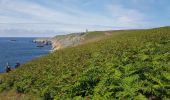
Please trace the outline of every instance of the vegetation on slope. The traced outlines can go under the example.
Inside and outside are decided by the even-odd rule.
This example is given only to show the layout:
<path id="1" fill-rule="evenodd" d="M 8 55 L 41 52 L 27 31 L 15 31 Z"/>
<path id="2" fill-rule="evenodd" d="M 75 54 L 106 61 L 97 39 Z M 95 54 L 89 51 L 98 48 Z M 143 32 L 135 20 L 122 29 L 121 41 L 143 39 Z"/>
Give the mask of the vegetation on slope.
<path id="1" fill-rule="evenodd" d="M 78 45 L 87 43 L 97 41 L 104 37 L 108 36 L 109 35 L 111 34 L 108 32 L 101 32 L 97 31 L 95 32 L 87 32 L 77 33 L 73 33 L 65 35 L 59 35 L 54 37 L 50 39 L 52 43 L 52 50 L 54 51 L 69 47 L 77 46 Z"/>
<path id="2" fill-rule="evenodd" d="M 59 100 L 72 99 L 78 100 L 85 99 L 103 100 L 106 99 L 119 99 L 123 100 L 130 99 L 142 100 L 153 99 L 163 99 L 165 100 L 170 98 L 170 28 L 167 27 L 155 29 L 143 30 L 118 31 L 108 32 L 113 34 L 115 33 L 118 35 L 111 35 L 99 41 L 95 42 L 68 48 L 63 49 L 38 59 L 36 59 L 26 64 L 12 72 L 1 77 L 0 86 L 0 91 L 15 91 L 22 94 L 27 94 L 48 100 L 53 99 Z"/>

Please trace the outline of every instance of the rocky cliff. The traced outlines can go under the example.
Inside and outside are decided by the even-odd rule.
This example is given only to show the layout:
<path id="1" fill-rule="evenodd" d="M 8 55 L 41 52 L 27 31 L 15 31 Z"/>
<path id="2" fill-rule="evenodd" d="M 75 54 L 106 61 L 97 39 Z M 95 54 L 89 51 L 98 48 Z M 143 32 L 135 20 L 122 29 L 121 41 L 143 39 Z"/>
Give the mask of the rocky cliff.
<path id="1" fill-rule="evenodd" d="M 48 44 L 48 43 L 52 45 L 52 51 L 54 51 L 69 47 L 74 46 L 81 44 L 90 42 L 99 40 L 104 37 L 111 34 L 109 33 L 111 32 L 107 32 L 97 31 L 95 32 L 89 32 L 75 33 L 64 35 L 58 35 L 52 38 L 40 38 L 33 41 L 33 42 L 38 43 Z"/>
<path id="2" fill-rule="evenodd" d="M 84 37 L 86 33 L 74 33 L 72 34 L 64 35 L 60 35 L 55 37 L 51 39 L 52 43 L 52 51 L 54 51 L 68 47 L 73 46 L 75 46 L 81 44 L 84 39 Z"/>

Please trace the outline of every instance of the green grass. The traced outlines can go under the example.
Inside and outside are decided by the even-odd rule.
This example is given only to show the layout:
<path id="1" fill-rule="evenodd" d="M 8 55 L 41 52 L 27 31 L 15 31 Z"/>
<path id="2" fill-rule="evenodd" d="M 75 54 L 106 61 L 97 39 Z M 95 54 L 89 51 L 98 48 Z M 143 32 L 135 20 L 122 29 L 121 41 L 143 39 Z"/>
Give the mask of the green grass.
<path id="1" fill-rule="evenodd" d="M 88 39 L 90 39 L 104 36 L 105 35 L 104 32 L 96 31 L 94 32 L 88 32 L 85 36 L 85 40 Z"/>
<path id="2" fill-rule="evenodd" d="M 70 38 L 80 35 L 78 36 L 83 36 L 84 34 L 85 33 L 80 34 L 82 33 L 73 33 L 69 34 L 63 35 L 58 35 L 52 38 L 52 39 L 56 40 L 55 39 L 60 40 L 67 39 L 65 38 Z"/>
<path id="3" fill-rule="evenodd" d="M 14 90 L 18 93 L 25 94 L 31 94 L 35 97 L 48 100 L 53 99 L 60 100 L 73 99 L 77 100 L 88 99 L 101 100 L 118 99 L 125 100 L 134 99 L 138 100 L 157 99 L 162 99 L 166 100 L 170 98 L 170 28 L 168 27 L 161 28 L 144 30 L 113 31 L 108 31 L 113 35 L 109 35 L 102 39 L 98 41 L 85 44 L 74 47 L 70 47 L 62 50 L 57 51 L 48 55 L 31 61 L 25 64 L 19 68 L 7 74 L 1 76 L 0 87 L 1 92 Z M 89 35 L 88 38 L 90 37 L 99 36 L 96 32 L 92 35 Z M 101 34 L 105 34 L 103 31 Z"/>

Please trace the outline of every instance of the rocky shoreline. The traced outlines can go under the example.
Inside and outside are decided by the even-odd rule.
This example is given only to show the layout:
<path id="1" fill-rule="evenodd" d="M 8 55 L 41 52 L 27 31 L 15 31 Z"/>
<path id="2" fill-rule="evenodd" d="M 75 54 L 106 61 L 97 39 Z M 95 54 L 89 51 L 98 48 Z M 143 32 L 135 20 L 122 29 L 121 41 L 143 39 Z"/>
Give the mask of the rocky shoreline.
<path id="1" fill-rule="evenodd" d="M 52 46 L 52 50 L 50 51 L 54 51 L 62 49 L 67 47 L 74 46 L 81 44 L 84 39 L 84 35 L 85 37 L 86 33 L 73 33 L 71 34 L 64 35 L 60 35 L 50 38 L 38 38 L 32 41 L 34 43 L 46 45 L 50 45 Z"/>
<path id="2" fill-rule="evenodd" d="M 51 38 L 36 38 L 38 39 L 34 39 L 32 42 L 34 43 L 47 45 L 52 45 L 52 43 Z"/>

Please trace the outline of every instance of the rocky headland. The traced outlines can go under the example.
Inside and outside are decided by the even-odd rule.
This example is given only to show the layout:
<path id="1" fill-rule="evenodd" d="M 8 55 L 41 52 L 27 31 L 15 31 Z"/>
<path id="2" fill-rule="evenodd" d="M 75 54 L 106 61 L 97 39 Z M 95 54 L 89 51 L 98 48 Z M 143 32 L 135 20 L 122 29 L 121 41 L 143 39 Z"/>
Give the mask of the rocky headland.
<path id="1" fill-rule="evenodd" d="M 52 45 L 52 51 L 54 51 L 62 49 L 68 47 L 75 46 L 81 44 L 84 39 L 84 36 L 87 34 L 85 33 L 74 33 L 65 35 L 60 35 L 50 38 L 38 38 L 32 41 L 35 42 L 33 43 L 48 45 Z"/>

